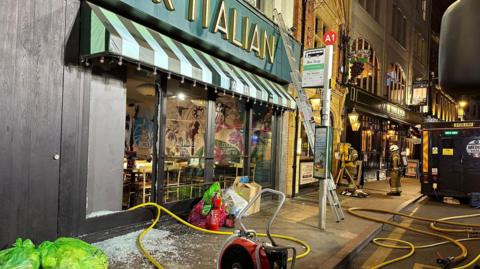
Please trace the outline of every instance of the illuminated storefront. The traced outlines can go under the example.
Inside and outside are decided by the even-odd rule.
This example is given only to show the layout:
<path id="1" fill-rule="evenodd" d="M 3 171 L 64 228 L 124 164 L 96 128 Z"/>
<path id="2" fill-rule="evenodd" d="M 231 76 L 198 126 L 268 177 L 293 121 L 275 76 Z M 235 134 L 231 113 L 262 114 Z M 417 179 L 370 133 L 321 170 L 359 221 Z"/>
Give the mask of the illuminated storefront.
<path id="1" fill-rule="evenodd" d="M 85 212 L 86 219 L 82 223 L 92 228 L 81 228 L 80 234 L 142 221 L 148 215 L 125 211 L 143 202 L 155 201 L 177 211 L 188 211 L 193 200 L 199 197 L 214 182 L 219 182 L 222 187 L 229 187 L 238 176 L 248 176 L 265 187 L 277 188 L 277 157 L 283 145 L 279 134 L 284 114 L 296 109 L 295 100 L 285 91 L 290 79 L 288 66 L 284 66 L 286 55 L 276 26 L 243 1 L 210 1 L 210 7 L 203 1 L 166 2 L 158 4 L 149 1 L 139 4 L 129 1 L 106 1 L 83 2 L 80 29 L 80 62 L 98 76 L 95 87 L 91 89 L 88 108 L 89 122 L 86 190 L 81 215 Z M 300 45 L 292 40 L 292 45 L 298 57 Z"/>

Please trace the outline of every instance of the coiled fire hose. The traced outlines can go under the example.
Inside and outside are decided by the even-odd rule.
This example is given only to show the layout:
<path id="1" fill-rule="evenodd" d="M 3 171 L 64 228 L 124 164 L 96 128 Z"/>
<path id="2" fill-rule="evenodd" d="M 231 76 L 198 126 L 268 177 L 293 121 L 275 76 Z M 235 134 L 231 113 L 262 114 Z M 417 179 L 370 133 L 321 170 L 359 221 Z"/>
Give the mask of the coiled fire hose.
<path id="1" fill-rule="evenodd" d="M 173 213 L 164 207 L 158 204 L 154 203 L 145 203 L 136 206 L 129 209 L 131 211 L 141 208 L 148 207 L 155 207 L 157 210 L 157 215 L 155 219 L 150 226 L 141 232 L 137 238 L 137 243 L 139 248 L 142 253 L 156 268 L 160 269 L 164 269 L 164 267 L 150 255 L 150 254 L 144 247 L 142 241 L 143 237 L 157 224 L 161 215 L 161 211 L 163 211 L 180 223 L 192 229 L 205 233 L 217 235 L 233 235 L 233 232 L 217 231 L 213 231 L 201 228 L 193 225 L 184 220 Z M 297 243 L 305 248 L 304 252 L 296 256 L 296 260 L 303 258 L 309 254 L 311 250 L 311 248 L 306 242 L 301 240 L 294 237 L 284 235 L 276 234 L 271 234 L 272 237 L 286 240 L 291 241 Z M 262 237 L 267 237 L 267 234 L 262 233 L 258 233 L 257 236 Z M 291 258 L 287 261 L 291 261 Z"/>
<path id="2" fill-rule="evenodd" d="M 409 253 L 403 256 L 382 263 L 373 267 L 373 269 L 381 268 L 391 264 L 408 258 L 414 254 L 416 249 L 428 248 L 450 243 L 454 245 L 460 250 L 460 254 L 454 257 L 439 259 L 436 261 L 445 267 L 443 268 L 448 268 L 465 260 L 468 254 L 468 249 L 460 242 L 469 241 L 480 240 L 480 237 L 467 238 L 463 239 L 456 239 L 439 233 L 427 231 L 411 227 L 394 222 L 358 213 L 359 211 L 384 214 L 390 214 L 425 222 L 429 222 L 432 229 L 439 232 L 466 233 L 469 235 L 474 232 L 480 230 L 480 224 L 469 224 L 449 221 L 449 220 L 480 217 L 480 214 L 476 214 L 450 217 L 436 220 L 434 219 L 409 215 L 401 213 L 378 209 L 362 208 L 351 208 L 347 210 L 350 214 L 360 218 L 384 224 L 387 224 L 395 227 L 445 240 L 441 242 L 422 246 L 416 246 L 409 242 L 402 240 L 387 238 L 376 238 L 372 241 L 379 246 L 398 249 L 410 249 Z M 472 261 L 465 265 L 458 267 L 454 267 L 454 269 L 464 269 L 469 268 L 480 260 L 480 254 L 472 260 Z M 461 229 L 443 228 L 438 227 L 437 224 L 461 227 Z M 380 243 L 383 241 L 397 243 L 403 244 L 401 245 L 395 245 Z"/>

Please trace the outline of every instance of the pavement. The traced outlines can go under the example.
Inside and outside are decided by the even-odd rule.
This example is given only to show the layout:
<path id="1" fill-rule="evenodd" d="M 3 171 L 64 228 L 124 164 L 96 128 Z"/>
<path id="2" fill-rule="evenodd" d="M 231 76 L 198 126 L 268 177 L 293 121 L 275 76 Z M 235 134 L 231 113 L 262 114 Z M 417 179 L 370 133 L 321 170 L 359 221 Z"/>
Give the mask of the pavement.
<path id="1" fill-rule="evenodd" d="M 480 210 L 472 208 L 467 205 L 449 205 L 430 199 L 425 199 L 402 212 L 411 215 L 419 216 L 436 219 L 451 216 L 462 215 L 479 214 Z M 403 261 L 386 266 L 385 269 L 403 268 L 426 269 L 443 268 L 436 264 L 437 253 L 445 257 L 454 256 L 458 255 L 459 250 L 451 244 L 448 244 L 432 248 L 422 249 L 417 249 L 413 256 Z M 389 260 L 405 255 L 409 251 L 379 247 L 371 243 L 356 256 L 352 263 L 352 268 L 370 268 L 383 262 Z M 436 238 L 417 234 L 403 229 L 386 226 L 377 237 L 383 237 L 399 239 L 411 242 L 415 245 L 425 245 L 441 241 Z M 467 260 L 456 266 L 462 266 L 468 263 L 475 257 L 480 254 L 480 245 L 479 241 L 468 241 L 463 243 L 467 248 L 469 252 Z M 407 218 L 394 218 L 402 224 L 427 231 L 432 231 L 425 222 L 413 221 Z M 480 218 L 473 218 L 469 219 L 461 219 L 456 221 L 464 223 L 480 223 Z M 452 235 L 448 235 L 457 238 L 467 237 L 467 234 Z M 480 268 L 480 261 L 476 263 Z M 470 236 L 475 237 L 475 235 Z"/>
<path id="2" fill-rule="evenodd" d="M 422 197 L 419 193 L 420 187 L 418 180 L 414 179 L 402 179 L 403 192 L 401 197 L 391 197 L 384 194 L 389 190 L 388 182 L 382 181 L 368 182 L 365 189 L 370 194 L 369 198 L 359 198 L 347 197 L 339 195 L 346 217 L 344 221 L 337 223 L 329 206 L 327 213 L 327 228 L 324 232 L 318 228 L 318 193 L 314 192 L 292 199 L 287 199 L 272 228 L 272 232 L 296 237 L 309 243 L 312 249 L 310 255 L 297 261 L 296 268 L 356 268 L 351 266 L 355 253 L 359 252 L 381 229 L 381 225 L 348 215 L 346 210 L 351 207 L 364 207 L 398 211 Z M 167 268 L 215 268 L 217 254 L 226 237 L 222 236 L 215 236 L 198 233 L 178 224 L 166 223 L 160 225 L 162 240 L 152 238 L 148 239 L 151 244 L 148 248 L 156 259 Z M 101 246 L 108 247 L 108 253 L 111 258 L 111 268 L 154 268 L 138 253 L 128 253 L 128 248 L 135 248 L 131 235 L 126 243 L 130 246 L 117 249 L 108 242 L 99 242 Z M 262 201 L 262 209 L 258 214 L 244 218 L 244 222 L 249 229 L 254 229 L 258 232 L 264 232 L 266 224 L 275 208 L 275 201 L 271 198 L 264 199 Z M 117 259 L 121 250 L 128 259 Z M 293 243 L 279 240 L 279 244 L 290 245 Z M 386 219 L 392 216 L 382 215 Z M 302 252 L 299 246 L 296 252 Z"/>

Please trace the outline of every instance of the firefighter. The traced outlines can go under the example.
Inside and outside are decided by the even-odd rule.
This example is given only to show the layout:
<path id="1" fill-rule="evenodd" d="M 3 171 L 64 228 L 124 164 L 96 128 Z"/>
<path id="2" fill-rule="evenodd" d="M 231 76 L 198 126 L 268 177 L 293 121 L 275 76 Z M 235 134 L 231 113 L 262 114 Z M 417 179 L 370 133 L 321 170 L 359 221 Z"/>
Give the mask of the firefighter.
<path id="1" fill-rule="evenodd" d="M 402 191 L 401 188 L 401 157 L 399 151 L 399 147 L 396 145 L 391 145 L 389 149 L 390 151 L 390 166 L 389 164 L 390 172 L 390 192 L 387 193 L 387 195 L 394 196 L 400 196 Z"/>

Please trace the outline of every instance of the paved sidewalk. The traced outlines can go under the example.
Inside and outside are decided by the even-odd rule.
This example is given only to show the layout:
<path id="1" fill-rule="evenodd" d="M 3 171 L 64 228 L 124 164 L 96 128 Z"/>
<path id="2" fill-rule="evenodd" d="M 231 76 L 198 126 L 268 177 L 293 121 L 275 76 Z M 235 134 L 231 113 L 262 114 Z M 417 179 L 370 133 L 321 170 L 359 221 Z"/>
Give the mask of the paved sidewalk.
<path id="1" fill-rule="evenodd" d="M 333 268 L 343 262 L 344 268 L 348 268 L 349 254 L 359 246 L 368 244 L 369 238 L 379 229 L 379 224 L 370 222 L 348 215 L 346 209 L 353 207 L 373 207 L 388 210 L 399 210 L 410 202 L 418 198 L 420 187 L 417 179 L 402 179 L 403 192 L 401 197 L 392 197 L 385 195 L 388 189 L 388 183 L 384 181 L 371 182 L 366 185 L 366 191 L 370 193 L 369 198 L 352 198 L 339 195 L 345 211 L 346 219 L 340 223 L 336 223 L 333 215 L 328 207 L 327 218 L 327 231 L 318 230 L 318 217 L 317 192 L 292 199 L 287 200 L 272 228 L 272 232 L 293 236 L 308 242 L 312 248 L 312 252 L 305 258 L 298 261 L 296 268 Z M 164 238 L 151 239 L 153 243 L 151 251 L 158 260 L 168 268 L 203 268 L 208 269 L 215 268 L 217 254 L 226 237 L 201 234 L 177 224 L 158 228 L 168 232 L 159 234 Z M 262 211 L 250 217 L 245 218 L 245 223 L 248 228 L 255 229 L 259 232 L 264 232 L 267 221 L 275 206 L 274 201 L 263 201 Z M 122 260 L 118 261 L 113 260 L 111 268 L 150 268 L 148 262 L 137 253 L 129 256 L 128 261 Z M 278 241 L 283 244 L 291 244 L 288 242 Z M 298 252 L 303 252 L 299 248 Z"/>

